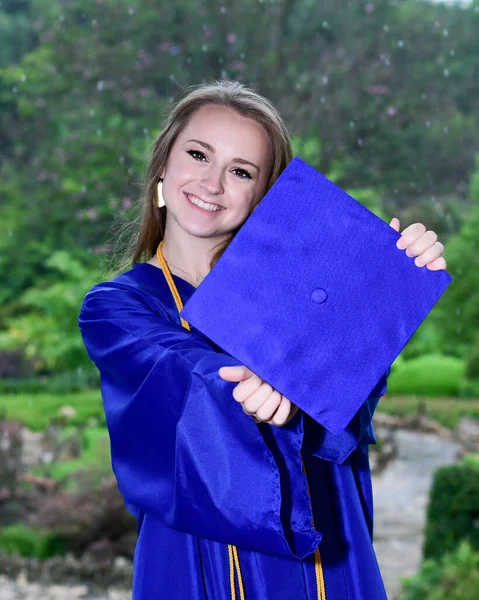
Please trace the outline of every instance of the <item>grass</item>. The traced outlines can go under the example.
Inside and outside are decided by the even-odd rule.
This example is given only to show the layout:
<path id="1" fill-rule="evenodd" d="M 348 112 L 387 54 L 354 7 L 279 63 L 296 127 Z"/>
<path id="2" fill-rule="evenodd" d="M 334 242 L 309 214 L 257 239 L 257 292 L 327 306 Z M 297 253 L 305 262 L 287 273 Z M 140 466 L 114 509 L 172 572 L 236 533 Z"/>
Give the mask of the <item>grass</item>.
<path id="1" fill-rule="evenodd" d="M 105 425 L 105 420 L 101 396 L 99 389 L 90 391 L 66 394 L 38 393 L 29 393 L 10 395 L 0 395 L 0 415 L 4 415 L 8 420 L 18 420 L 33 431 L 44 431 L 52 421 L 68 423 L 70 425 L 79 425 L 86 424 L 92 418 L 96 420 L 98 425 Z M 65 404 L 75 409 L 77 415 L 67 418 L 61 417 L 59 411 Z"/>
<path id="2" fill-rule="evenodd" d="M 19 421 L 34 431 L 44 431 L 52 420 L 65 423 L 65 427 L 70 426 L 85 425 L 92 418 L 96 420 L 96 424 L 100 427 L 105 427 L 105 420 L 102 402 L 99 390 L 93 390 L 85 392 L 55 395 L 50 393 L 34 394 L 0 395 L 0 414 L 4 413 L 8 419 Z M 377 411 L 394 415 L 407 416 L 415 414 L 420 404 L 425 404 L 428 415 L 449 428 L 455 428 L 462 416 L 469 416 L 479 418 L 479 399 L 466 399 L 451 397 L 432 397 L 413 395 L 386 395 L 380 401 Z M 67 419 L 62 419 L 59 415 L 60 409 L 66 405 L 72 406 L 76 411 L 76 415 Z"/>
<path id="3" fill-rule="evenodd" d="M 433 398 L 422 396 L 413 395 L 409 396 L 390 396 L 386 395 L 380 400 L 377 411 L 393 415 L 402 416 L 410 416 L 416 414 L 420 405 L 425 405 L 427 414 L 442 425 L 448 428 L 452 429 L 456 427 L 463 416 L 469 416 L 475 418 L 479 418 L 479 399 L 459 399 L 452 397 L 443 397 Z"/>

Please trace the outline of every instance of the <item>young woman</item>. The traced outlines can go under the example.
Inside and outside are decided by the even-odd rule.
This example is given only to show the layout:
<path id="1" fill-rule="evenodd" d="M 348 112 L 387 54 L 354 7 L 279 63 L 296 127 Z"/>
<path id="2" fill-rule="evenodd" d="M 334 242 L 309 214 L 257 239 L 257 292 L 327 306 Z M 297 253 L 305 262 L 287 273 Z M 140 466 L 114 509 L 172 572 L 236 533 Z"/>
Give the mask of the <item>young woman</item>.
<path id="1" fill-rule="evenodd" d="M 385 388 L 388 371 L 341 436 L 332 436 L 279 393 L 179 317 L 179 311 L 215 263 L 229 242 L 292 158 L 290 139 L 277 110 L 265 99 L 235 81 L 196 86 L 173 110 L 156 142 L 146 180 L 142 222 L 136 225 L 128 270 L 92 288 L 83 301 L 79 322 L 86 348 L 101 373 L 101 388 L 111 443 L 113 470 L 128 509 L 138 518 L 138 536 L 134 564 L 133 596 L 134 600 L 283 599 L 379 600 L 387 598 L 372 544 L 372 494 L 367 445 L 375 441 L 370 418 Z M 436 270 L 447 267 L 436 235 L 419 223 L 406 228 L 397 244 L 420 264 Z M 399 232 L 399 221 L 390 223 Z"/>

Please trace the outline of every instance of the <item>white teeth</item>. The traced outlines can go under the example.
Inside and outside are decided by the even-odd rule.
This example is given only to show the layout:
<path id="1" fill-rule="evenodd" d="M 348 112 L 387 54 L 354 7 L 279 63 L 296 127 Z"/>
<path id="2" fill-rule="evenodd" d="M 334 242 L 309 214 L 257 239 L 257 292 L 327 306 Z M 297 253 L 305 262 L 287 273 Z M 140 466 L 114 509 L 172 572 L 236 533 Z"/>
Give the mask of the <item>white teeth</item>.
<path id="1" fill-rule="evenodd" d="M 207 210 L 214 212 L 218 211 L 223 209 L 220 206 L 208 203 L 206 203 L 199 199 L 195 197 L 188 194 L 187 193 L 187 197 L 190 202 Z"/>

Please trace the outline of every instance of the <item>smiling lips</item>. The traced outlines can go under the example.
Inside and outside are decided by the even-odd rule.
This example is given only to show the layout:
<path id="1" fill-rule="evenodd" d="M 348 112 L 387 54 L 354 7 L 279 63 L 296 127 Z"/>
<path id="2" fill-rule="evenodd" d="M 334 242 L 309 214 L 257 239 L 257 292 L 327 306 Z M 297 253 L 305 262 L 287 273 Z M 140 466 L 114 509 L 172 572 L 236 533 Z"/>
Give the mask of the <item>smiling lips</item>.
<path id="1" fill-rule="evenodd" d="M 209 212 L 219 212 L 225 208 L 215 204 L 207 203 L 195 196 L 191 194 L 185 193 L 185 195 L 189 202 Z"/>

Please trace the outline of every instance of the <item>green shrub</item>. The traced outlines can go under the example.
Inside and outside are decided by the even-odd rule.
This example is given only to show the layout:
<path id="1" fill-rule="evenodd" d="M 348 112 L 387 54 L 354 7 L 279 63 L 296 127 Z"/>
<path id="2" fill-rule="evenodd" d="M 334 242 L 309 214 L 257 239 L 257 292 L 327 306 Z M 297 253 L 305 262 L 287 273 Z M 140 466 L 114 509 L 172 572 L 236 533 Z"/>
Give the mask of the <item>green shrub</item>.
<path id="1" fill-rule="evenodd" d="M 100 270 L 92 269 L 83 264 L 70 253 L 63 250 L 52 254 L 46 262 L 45 267 L 55 273 L 57 280 L 53 283 L 41 280 L 35 280 L 35 286 L 26 290 L 16 303 L 18 313 L 7 319 L 7 331 L 0 331 L 0 349 L 9 350 L 21 350 L 37 374 L 74 371 L 79 365 L 91 369 L 92 363 L 87 354 L 77 323 L 77 319 L 84 296 L 93 285 L 102 279 L 103 275 Z"/>
<path id="2" fill-rule="evenodd" d="M 473 345 L 472 345 L 466 358 L 466 366 L 465 373 L 466 377 L 472 380 L 476 380 L 479 385 L 479 331 L 478 331 L 475 338 Z"/>
<path id="3" fill-rule="evenodd" d="M 467 542 L 463 541 L 454 552 L 445 555 L 440 559 L 426 559 L 423 563 L 419 573 L 403 581 L 403 591 L 399 600 L 477 600 L 479 587 L 479 556 Z"/>
<path id="4" fill-rule="evenodd" d="M 436 471 L 430 494 L 425 532 L 424 558 L 432 558 L 441 557 L 444 553 L 453 551 L 462 540 L 468 541 L 475 550 L 479 550 L 479 461 L 475 455 L 466 456 L 460 464 L 441 467 Z"/>
<path id="5" fill-rule="evenodd" d="M 479 379 L 464 379 L 459 390 L 459 398 L 470 399 L 472 398 L 475 399 L 479 398 Z"/>
<path id="6" fill-rule="evenodd" d="M 59 554 L 64 554 L 66 547 L 66 540 L 61 536 L 56 533 L 36 529 L 20 524 L 16 524 L 4 528 L 0 530 L 0 549 L 7 554 L 13 554 L 28 557 L 47 558 Z"/>
<path id="7" fill-rule="evenodd" d="M 458 396 L 464 376 L 465 366 L 464 360 L 458 358 L 432 354 L 412 359 L 399 362 L 392 370 L 388 380 L 388 386 L 387 393 L 394 395 L 421 395 L 433 397 L 438 396 Z"/>

